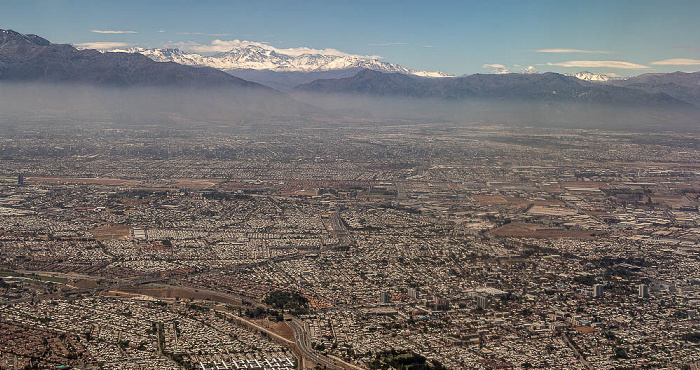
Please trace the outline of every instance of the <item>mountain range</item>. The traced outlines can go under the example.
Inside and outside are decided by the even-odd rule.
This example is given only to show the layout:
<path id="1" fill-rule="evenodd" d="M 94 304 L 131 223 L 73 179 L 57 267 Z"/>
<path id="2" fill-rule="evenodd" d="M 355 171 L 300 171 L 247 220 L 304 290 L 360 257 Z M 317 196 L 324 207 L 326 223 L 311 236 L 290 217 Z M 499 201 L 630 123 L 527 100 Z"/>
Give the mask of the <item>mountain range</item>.
<path id="1" fill-rule="evenodd" d="M 209 56 L 184 52 L 178 49 L 153 49 L 133 48 L 125 51 L 142 54 L 155 61 L 162 62 L 174 62 L 185 65 L 196 66 L 206 66 L 226 71 L 239 70 L 265 70 L 279 72 L 316 72 L 355 69 L 368 69 L 392 73 L 400 73 L 422 77 L 450 77 L 442 72 L 420 71 L 405 68 L 399 65 L 380 61 L 376 59 L 359 57 L 350 55 L 340 55 L 316 53 L 306 53 L 299 55 L 289 55 L 275 50 L 274 48 L 251 44 L 237 47 L 225 52 Z"/>
<path id="2" fill-rule="evenodd" d="M 439 72 L 420 71 L 409 69 L 399 65 L 356 56 L 309 53 L 298 55 L 287 55 L 269 46 L 248 44 L 236 47 L 228 51 L 209 56 L 185 52 L 178 49 L 154 49 L 132 48 L 125 52 L 142 54 L 157 62 L 173 62 L 184 65 L 219 69 L 242 79 L 255 82 L 285 92 L 294 90 L 353 93 L 415 96 L 449 98 L 497 97 L 544 98 L 548 100 L 565 100 L 595 102 L 620 102 L 646 104 L 659 102 L 666 106 L 674 99 L 700 107 L 700 88 L 697 74 L 678 72 L 674 74 L 651 74 L 628 78 L 622 78 L 616 75 L 586 71 L 564 74 L 574 79 L 558 79 L 559 82 L 566 82 L 569 86 L 546 86 L 559 88 L 559 96 L 549 96 L 547 91 L 534 86 L 526 87 L 528 83 L 552 82 L 552 74 L 538 73 L 531 66 L 518 73 L 512 73 L 506 68 L 498 69 L 488 75 L 500 75 L 509 77 L 488 77 L 480 74 L 456 77 Z M 487 81 L 492 81 L 493 87 L 513 84 L 515 91 L 508 87 L 492 91 L 472 84 L 478 80 L 488 85 Z M 385 74 L 400 74 L 413 79 L 405 79 L 399 76 L 389 77 L 364 71 L 373 71 Z M 630 88 L 635 91 L 620 90 L 613 87 Z M 588 85 L 581 82 L 593 82 L 599 85 Z M 415 85 L 414 89 L 409 92 L 408 85 Z M 375 81 L 370 82 L 368 76 L 374 76 Z M 664 94 L 674 98 L 669 100 Z M 328 80 L 342 80 L 333 82 Z"/>
<path id="3" fill-rule="evenodd" d="M 624 78 L 618 76 L 613 74 L 598 73 L 594 73 L 587 71 L 581 71 L 583 72 L 569 73 L 564 75 L 573 77 L 586 81 L 600 82 L 604 82 L 616 80 L 624 80 Z"/>
<path id="4" fill-rule="evenodd" d="M 25 35 L 9 30 L 0 30 L 0 81 L 68 83 L 106 86 L 145 87 L 215 88 L 236 92 L 237 103 L 232 102 L 230 92 L 216 101 L 231 101 L 229 109 L 249 110 L 251 118 L 257 112 L 294 112 L 315 114 L 328 111 L 316 102 L 321 97 L 336 95 L 348 96 L 440 100 L 460 104 L 483 101 L 500 104 L 504 102 L 522 104 L 549 109 L 564 104 L 587 106 L 623 107 L 648 111 L 657 109 L 696 123 L 700 105 L 700 72 L 692 73 L 647 74 L 627 79 L 615 79 L 587 72 L 582 75 L 568 76 L 556 73 L 531 73 L 478 74 L 445 78 L 429 78 L 394 64 L 356 58 L 309 54 L 295 56 L 281 55 L 272 50 L 249 45 L 209 58 L 172 49 L 167 51 L 103 52 L 88 49 L 80 50 L 68 44 L 55 44 L 36 35 Z M 235 65 L 242 68 L 224 71 L 203 65 L 215 61 L 221 70 Z M 302 103 L 294 100 L 300 94 L 317 96 Z M 280 93 L 265 85 L 271 86 L 291 94 Z M 161 58 L 168 61 L 152 60 Z"/>
<path id="5" fill-rule="evenodd" d="M 35 35 L 24 35 L 11 30 L 0 30 L 0 80 L 5 81 L 67 82 L 122 86 L 172 86 L 195 87 L 227 87 L 269 89 L 259 84 L 239 78 L 213 68 L 198 68 L 172 63 L 158 63 L 140 54 L 132 53 L 103 53 L 96 50 L 79 50 L 68 44 L 54 44 L 47 40 Z"/>
<path id="6" fill-rule="evenodd" d="M 663 93 L 675 98 L 692 104 L 700 108 L 700 72 L 690 73 L 678 72 L 672 73 L 656 73 L 644 74 L 626 79 L 609 81 L 611 85 L 624 87 L 654 93 Z"/>
<path id="7" fill-rule="evenodd" d="M 452 77 L 441 72 L 420 71 L 406 68 L 401 65 L 379 61 L 378 59 L 364 58 L 348 55 L 324 54 L 317 52 L 294 55 L 288 55 L 264 45 L 242 45 L 225 52 L 207 56 L 195 53 L 185 52 L 178 49 L 156 49 L 132 48 L 124 50 L 116 50 L 120 52 L 135 53 L 141 54 L 157 62 L 173 62 L 184 65 L 199 67 L 209 67 L 219 69 L 237 77 L 265 85 L 281 91 L 289 91 L 298 85 L 310 82 L 319 79 L 325 79 L 351 77 L 360 71 L 366 69 L 390 73 L 399 73 L 418 77 L 435 78 Z"/>
<path id="8" fill-rule="evenodd" d="M 390 74 L 368 70 L 364 70 L 351 77 L 319 80 L 297 86 L 296 90 L 300 91 L 327 94 L 334 93 L 382 96 L 399 96 L 417 98 L 431 98 L 456 100 L 485 99 L 507 101 L 571 102 L 576 103 L 636 106 L 650 106 L 688 108 L 693 103 L 672 96 L 662 91 L 646 91 L 642 89 L 587 82 L 577 78 L 549 72 L 538 74 L 477 74 L 446 79 L 420 79 L 397 73 Z"/>
<path id="9" fill-rule="evenodd" d="M 353 56 L 317 53 L 308 53 L 300 55 L 288 55 L 277 52 L 274 48 L 263 45 L 242 45 L 225 52 L 209 56 L 187 52 L 177 49 L 157 49 L 132 48 L 118 51 L 130 53 L 139 53 L 159 62 L 174 62 L 180 64 L 194 66 L 206 66 L 222 70 L 239 77 L 267 85 L 282 90 L 288 90 L 297 85 L 320 79 L 349 77 L 363 69 L 367 69 L 387 73 L 398 73 L 419 77 L 436 78 L 455 77 L 438 71 L 420 71 L 406 68 L 401 65 L 379 61 L 378 59 L 364 58 Z M 621 79 L 616 75 L 584 71 L 575 73 L 565 74 L 582 80 L 602 82 Z M 511 70 L 505 67 L 494 69 L 490 74 L 511 74 Z M 533 65 L 523 69 L 520 73 L 525 74 L 537 73 Z"/>

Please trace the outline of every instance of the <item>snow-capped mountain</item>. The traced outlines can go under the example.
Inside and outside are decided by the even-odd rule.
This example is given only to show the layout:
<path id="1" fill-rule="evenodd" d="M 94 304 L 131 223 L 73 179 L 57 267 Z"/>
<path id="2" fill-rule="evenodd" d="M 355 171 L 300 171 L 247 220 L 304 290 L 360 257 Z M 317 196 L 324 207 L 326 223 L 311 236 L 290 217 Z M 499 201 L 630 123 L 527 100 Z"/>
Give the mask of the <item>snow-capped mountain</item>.
<path id="1" fill-rule="evenodd" d="M 524 68 L 519 72 L 522 74 L 532 74 L 539 73 L 535 67 L 531 65 Z"/>
<path id="2" fill-rule="evenodd" d="M 618 80 L 622 79 L 622 78 L 614 74 L 593 73 L 588 71 L 581 71 L 583 72 L 571 73 L 565 74 L 565 75 L 577 78 L 583 80 L 587 81 L 600 82 L 605 82 L 613 80 Z"/>
<path id="3" fill-rule="evenodd" d="M 178 49 L 152 49 L 134 48 L 126 50 L 115 50 L 142 54 L 157 62 L 173 62 L 193 66 L 206 66 L 227 71 L 244 69 L 249 70 L 268 70 L 278 72 L 313 72 L 352 69 L 368 69 L 391 73 L 399 73 L 424 77 L 451 77 L 439 71 L 421 71 L 405 68 L 397 64 L 383 62 L 376 59 L 369 59 L 346 55 L 302 54 L 297 56 L 282 54 L 270 49 L 254 45 L 247 45 L 235 48 L 230 51 L 209 56 L 204 56 L 199 54 L 184 52 Z"/>
<path id="4" fill-rule="evenodd" d="M 523 68 L 518 72 L 514 72 L 509 68 L 505 66 L 499 65 L 497 65 L 498 67 L 490 72 L 490 74 L 509 74 L 513 73 L 526 74 L 532 74 L 539 73 L 534 66 L 528 66 Z"/>
<path id="5" fill-rule="evenodd" d="M 506 67 L 499 67 L 501 68 L 497 68 L 491 71 L 490 74 L 508 74 L 512 73 L 510 69 Z"/>

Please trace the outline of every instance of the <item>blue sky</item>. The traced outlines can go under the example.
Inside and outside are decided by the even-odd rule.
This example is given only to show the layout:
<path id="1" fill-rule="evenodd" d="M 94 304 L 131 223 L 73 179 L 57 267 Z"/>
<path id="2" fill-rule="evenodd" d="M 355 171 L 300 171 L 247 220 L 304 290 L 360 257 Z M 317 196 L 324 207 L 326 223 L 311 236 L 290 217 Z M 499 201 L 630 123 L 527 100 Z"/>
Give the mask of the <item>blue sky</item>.
<path id="1" fill-rule="evenodd" d="M 531 65 L 540 71 L 571 72 L 587 70 L 628 76 L 651 72 L 700 71 L 700 1 L 626 1 L 620 0 L 598 1 L 410 1 L 333 1 L 206 1 L 65 1 L 59 0 L 3 1 L 0 28 L 37 34 L 54 42 L 89 45 L 99 42 L 126 46 L 159 47 L 167 46 L 200 51 L 215 51 L 225 47 L 231 39 L 263 42 L 277 48 L 335 49 L 345 53 L 368 56 L 381 56 L 382 60 L 421 70 L 437 70 L 456 75 L 489 72 L 502 66 L 516 72 Z"/>

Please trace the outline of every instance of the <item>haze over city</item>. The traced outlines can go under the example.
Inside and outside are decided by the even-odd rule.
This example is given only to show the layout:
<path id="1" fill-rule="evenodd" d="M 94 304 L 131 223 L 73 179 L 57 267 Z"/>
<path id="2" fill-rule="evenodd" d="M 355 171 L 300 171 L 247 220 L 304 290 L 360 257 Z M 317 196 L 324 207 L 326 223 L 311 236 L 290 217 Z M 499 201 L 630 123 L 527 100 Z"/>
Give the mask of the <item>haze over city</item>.
<path id="1" fill-rule="evenodd" d="M 348 369 L 440 370 L 445 369 L 699 369 L 700 363 L 700 64 L 699 3 L 691 1 L 360 2 L 222 1 L 25 1 L 3 3 L 0 24 L 0 369 Z"/>

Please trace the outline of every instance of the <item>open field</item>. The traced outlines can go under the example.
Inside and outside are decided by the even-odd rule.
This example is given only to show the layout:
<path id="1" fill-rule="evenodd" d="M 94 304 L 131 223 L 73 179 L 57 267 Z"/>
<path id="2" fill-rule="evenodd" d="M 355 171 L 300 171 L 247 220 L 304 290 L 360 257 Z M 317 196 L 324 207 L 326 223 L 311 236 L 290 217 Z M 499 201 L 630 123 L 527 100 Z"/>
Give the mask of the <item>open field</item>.
<path id="1" fill-rule="evenodd" d="M 129 239 L 131 231 L 131 227 L 126 225 L 114 224 L 106 224 L 96 228 L 91 231 L 97 240 L 125 239 Z"/>
<path id="2" fill-rule="evenodd" d="M 602 233 L 583 230 L 575 230 L 552 228 L 546 228 L 541 225 L 516 222 L 503 225 L 488 232 L 491 235 L 502 237 L 536 238 L 550 238 L 554 239 L 561 238 L 570 238 L 591 239 Z"/>

